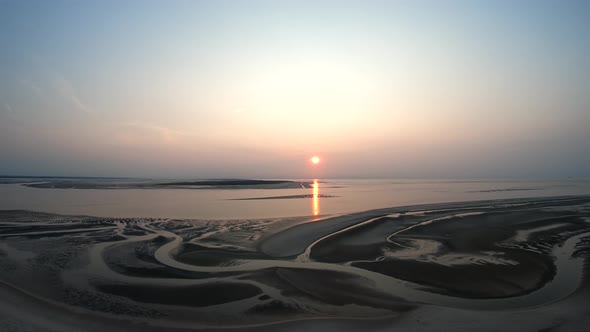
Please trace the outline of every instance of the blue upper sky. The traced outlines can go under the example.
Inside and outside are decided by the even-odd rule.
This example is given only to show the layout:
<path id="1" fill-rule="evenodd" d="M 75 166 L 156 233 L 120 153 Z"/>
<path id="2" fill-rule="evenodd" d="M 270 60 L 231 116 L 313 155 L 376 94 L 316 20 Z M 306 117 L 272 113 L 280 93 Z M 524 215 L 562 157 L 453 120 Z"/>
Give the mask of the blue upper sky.
<path id="1" fill-rule="evenodd" d="M 502 177 L 590 176 L 590 129 L 590 1 L 76 1 L 0 1 L 0 174 L 195 177 Z M 318 154 L 323 158 L 321 166 L 310 167 L 308 157 Z"/>

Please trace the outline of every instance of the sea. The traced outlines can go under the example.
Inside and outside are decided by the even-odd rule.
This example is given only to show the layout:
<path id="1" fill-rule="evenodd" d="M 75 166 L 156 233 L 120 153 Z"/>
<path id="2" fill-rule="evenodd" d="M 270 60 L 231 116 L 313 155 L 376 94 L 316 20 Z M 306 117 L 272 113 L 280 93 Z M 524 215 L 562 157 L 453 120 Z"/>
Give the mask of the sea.
<path id="1" fill-rule="evenodd" d="M 312 188 L 270 189 L 178 189 L 168 188 L 132 189 L 79 189 L 31 188 L 15 181 L 0 184 L 0 210 L 27 210 L 60 214 L 128 218 L 161 218 L 223 220 L 298 217 L 309 217 L 313 220 L 332 215 L 345 214 L 381 208 L 420 204 L 516 198 L 580 195 L 590 195 L 590 179 L 531 180 L 497 179 L 458 180 L 446 179 L 323 179 L 308 180 L 295 179 L 295 181 L 308 181 L 313 183 Z M 104 179 L 111 182 L 120 180 Z"/>

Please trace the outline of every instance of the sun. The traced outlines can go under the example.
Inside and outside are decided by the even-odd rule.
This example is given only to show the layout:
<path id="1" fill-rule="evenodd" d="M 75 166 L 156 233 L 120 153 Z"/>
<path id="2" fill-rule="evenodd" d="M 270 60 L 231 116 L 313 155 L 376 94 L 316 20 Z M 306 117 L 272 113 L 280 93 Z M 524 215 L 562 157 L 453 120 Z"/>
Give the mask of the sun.
<path id="1" fill-rule="evenodd" d="M 314 156 L 310 159 L 313 164 L 318 164 L 320 162 L 320 158 L 316 156 Z"/>

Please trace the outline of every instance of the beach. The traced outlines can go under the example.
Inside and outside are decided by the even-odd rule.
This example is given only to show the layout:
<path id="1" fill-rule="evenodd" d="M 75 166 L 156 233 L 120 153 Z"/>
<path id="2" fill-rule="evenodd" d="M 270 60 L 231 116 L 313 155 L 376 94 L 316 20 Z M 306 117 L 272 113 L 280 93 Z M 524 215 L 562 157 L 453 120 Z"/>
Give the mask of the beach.
<path id="1" fill-rule="evenodd" d="M 259 331 L 332 330 L 337 331 L 409 329 L 419 331 L 461 330 L 548 331 L 557 327 L 561 330 L 577 331 L 590 324 L 588 302 L 590 291 L 587 266 L 590 258 L 590 196 L 561 196 L 557 197 L 506 199 L 402 206 L 320 217 L 297 217 L 225 220 L 157 218 L 118 218 L 66 215 L 18 210 L 0 210 L 0 329 L 47 331 L 155 330 L 190 331 L 206 330 Z"/>

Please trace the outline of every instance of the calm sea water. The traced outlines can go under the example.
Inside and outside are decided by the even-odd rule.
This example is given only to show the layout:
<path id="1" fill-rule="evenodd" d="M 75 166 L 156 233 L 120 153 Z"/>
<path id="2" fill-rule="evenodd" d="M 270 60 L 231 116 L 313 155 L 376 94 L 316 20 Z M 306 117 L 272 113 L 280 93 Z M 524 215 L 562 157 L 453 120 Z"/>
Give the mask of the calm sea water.
<path id="1" fill-rule="evenodd" d="M 120 189 L 113 190 L 93 189 L 44 189 L 30 188 L 16 184 L 0 184 L 0 209 L 23 209 L 64 214 L 78 214 L 115 217 L 143 217 L 229 219 L 304 216 L 317 216 L 355 212 L 378 208 L 415 204 L 507 198 L 538 197 L 585 194 L 590 195 L 590 180 L 544 181 L 501 181 L 399 180 L 329 180 L 319 180 L 317 188 L 277 189 Z M 304 198 L 245 200 L 235 199 L 295 195 L 308 195 Z"/>

